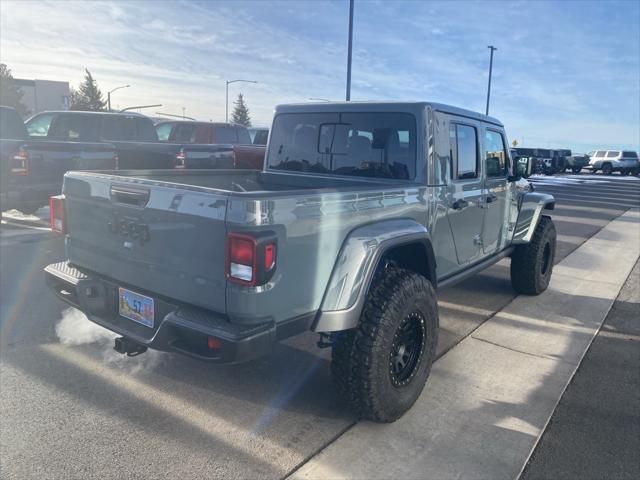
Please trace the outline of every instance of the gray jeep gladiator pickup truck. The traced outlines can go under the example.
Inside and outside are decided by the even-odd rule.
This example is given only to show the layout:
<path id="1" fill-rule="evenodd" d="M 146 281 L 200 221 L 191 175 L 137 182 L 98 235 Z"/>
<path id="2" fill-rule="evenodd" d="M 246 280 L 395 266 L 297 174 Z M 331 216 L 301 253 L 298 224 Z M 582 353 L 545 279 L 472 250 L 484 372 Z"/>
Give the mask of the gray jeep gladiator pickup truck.
<path id="1" fill-rule="evenodd" d="M 435 354 L 439 323 L 435 291 L 511 256 L 511 280 L 516 292 L 537 295 L 547 288 L 553 268 L 557 232 L 546 211 L 554 208 L 554 197 L 534 192 L 526 181 L 513 174 L 504 127 L 498 120 L 473 112 L 434 103 L 345 103 L 281 105 L 275 112 L 264 170 L 71 172 L 65 175 L 63 195 L 51 199 L 52 230 L 65 234 L 67 261 L 45 267 L 49 286 L 61 299 L 84 312 L 90 320 L 117 333 L 115 349 L 133 356 L 149 348 L 182 353 L 213 362 L 241 362 L 268 353 L 276 341 L 310 330 L 320 333 L 319 346 L 332 346 L 332 369 L 338 389 L 361 417 L 384 422 L 394 421 L 412 406 L 425 385 Z"/>

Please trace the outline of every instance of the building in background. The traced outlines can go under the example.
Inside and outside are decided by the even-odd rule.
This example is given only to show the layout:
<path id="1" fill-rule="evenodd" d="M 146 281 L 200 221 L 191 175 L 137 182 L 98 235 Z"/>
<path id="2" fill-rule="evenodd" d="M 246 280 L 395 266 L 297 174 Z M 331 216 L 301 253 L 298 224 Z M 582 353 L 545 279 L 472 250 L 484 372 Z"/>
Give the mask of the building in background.
<path id="1" fill-rule="evenodd" d="M 30 115 L 48 110 L 68 110 L 69 106 L 69 83 L 61 81 L 16 79 L 13 80 L 15 84 L 24 94 L 21 100 L 30 111 Z"/>

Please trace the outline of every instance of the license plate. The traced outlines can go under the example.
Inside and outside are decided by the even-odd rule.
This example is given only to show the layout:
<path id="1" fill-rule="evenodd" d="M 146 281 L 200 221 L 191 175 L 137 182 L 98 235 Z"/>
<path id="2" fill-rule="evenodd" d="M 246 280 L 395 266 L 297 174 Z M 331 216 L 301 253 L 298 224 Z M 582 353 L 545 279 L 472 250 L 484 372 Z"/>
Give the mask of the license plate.
<path id="1" fill-rule="evenodd" d="M 138 294 L 129 290 L 119 287 L 119 314 L 124 317 L 151 328 L 154 328 L 154 302 L 153 298 Z"/>

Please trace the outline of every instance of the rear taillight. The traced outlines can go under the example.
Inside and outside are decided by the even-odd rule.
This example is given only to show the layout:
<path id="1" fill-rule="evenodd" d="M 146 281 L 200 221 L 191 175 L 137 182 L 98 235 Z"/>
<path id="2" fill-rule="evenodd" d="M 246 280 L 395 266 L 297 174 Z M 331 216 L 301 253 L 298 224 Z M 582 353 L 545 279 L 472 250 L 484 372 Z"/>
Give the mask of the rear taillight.
<path id="1" fill-rule="evenodd" d="M 183 169 L 185 168 L 186 160 L 186 156 L 184 152 L 180 150 L 180 152 L 176 154 L 174 168 L 179 169 Z"/>
<path id="2" fill-rule="evenodd" d="M 226 276 L 231 282 L 249 286 L 261 285 L 269 281 L 275 270 L 277 260 L 276 256 L 277 246 L 275 234 L 268 231 L 255 236 L 237 233 L 229 233 L 227 237 L 226 268 Z"/>
<path id="3" fill-rule="evenodd" d="M 52 233 L 61 234 L 65 234 L 66 232 L 65 212 L 64 203 L 64 195 L 59 195 L 50 197 L 49 208 L 50 206 L 50 225 Z"/>
<path id="4" fill-rule="evenodd" d="M 11 160 L 10 165 L 10 171 L 12 175 L 21 176 L 25 176 L 29 175 L 29 160 L 28 153 L 23 150 L 19 150 L 14 156 Z"/>

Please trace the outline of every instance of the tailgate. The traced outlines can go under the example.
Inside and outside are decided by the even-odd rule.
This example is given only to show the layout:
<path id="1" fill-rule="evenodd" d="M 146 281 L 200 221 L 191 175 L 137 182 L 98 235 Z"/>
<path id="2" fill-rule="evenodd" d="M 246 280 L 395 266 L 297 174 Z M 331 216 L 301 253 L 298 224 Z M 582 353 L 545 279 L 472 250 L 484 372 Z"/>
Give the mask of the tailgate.
<path id="1" fill-rule="evenodd" d="M 133 290 L 203 307 L 221 313 L 225 312 L 225 292 L 226 284 L 224 268 L 225 219 L 227 203 L 227 193 L 167 183 L 107 175 L 72 173 L 65 177 L 64 192 L 66 197 L 67 253 L 69 262 L 110 278 Z"/>

